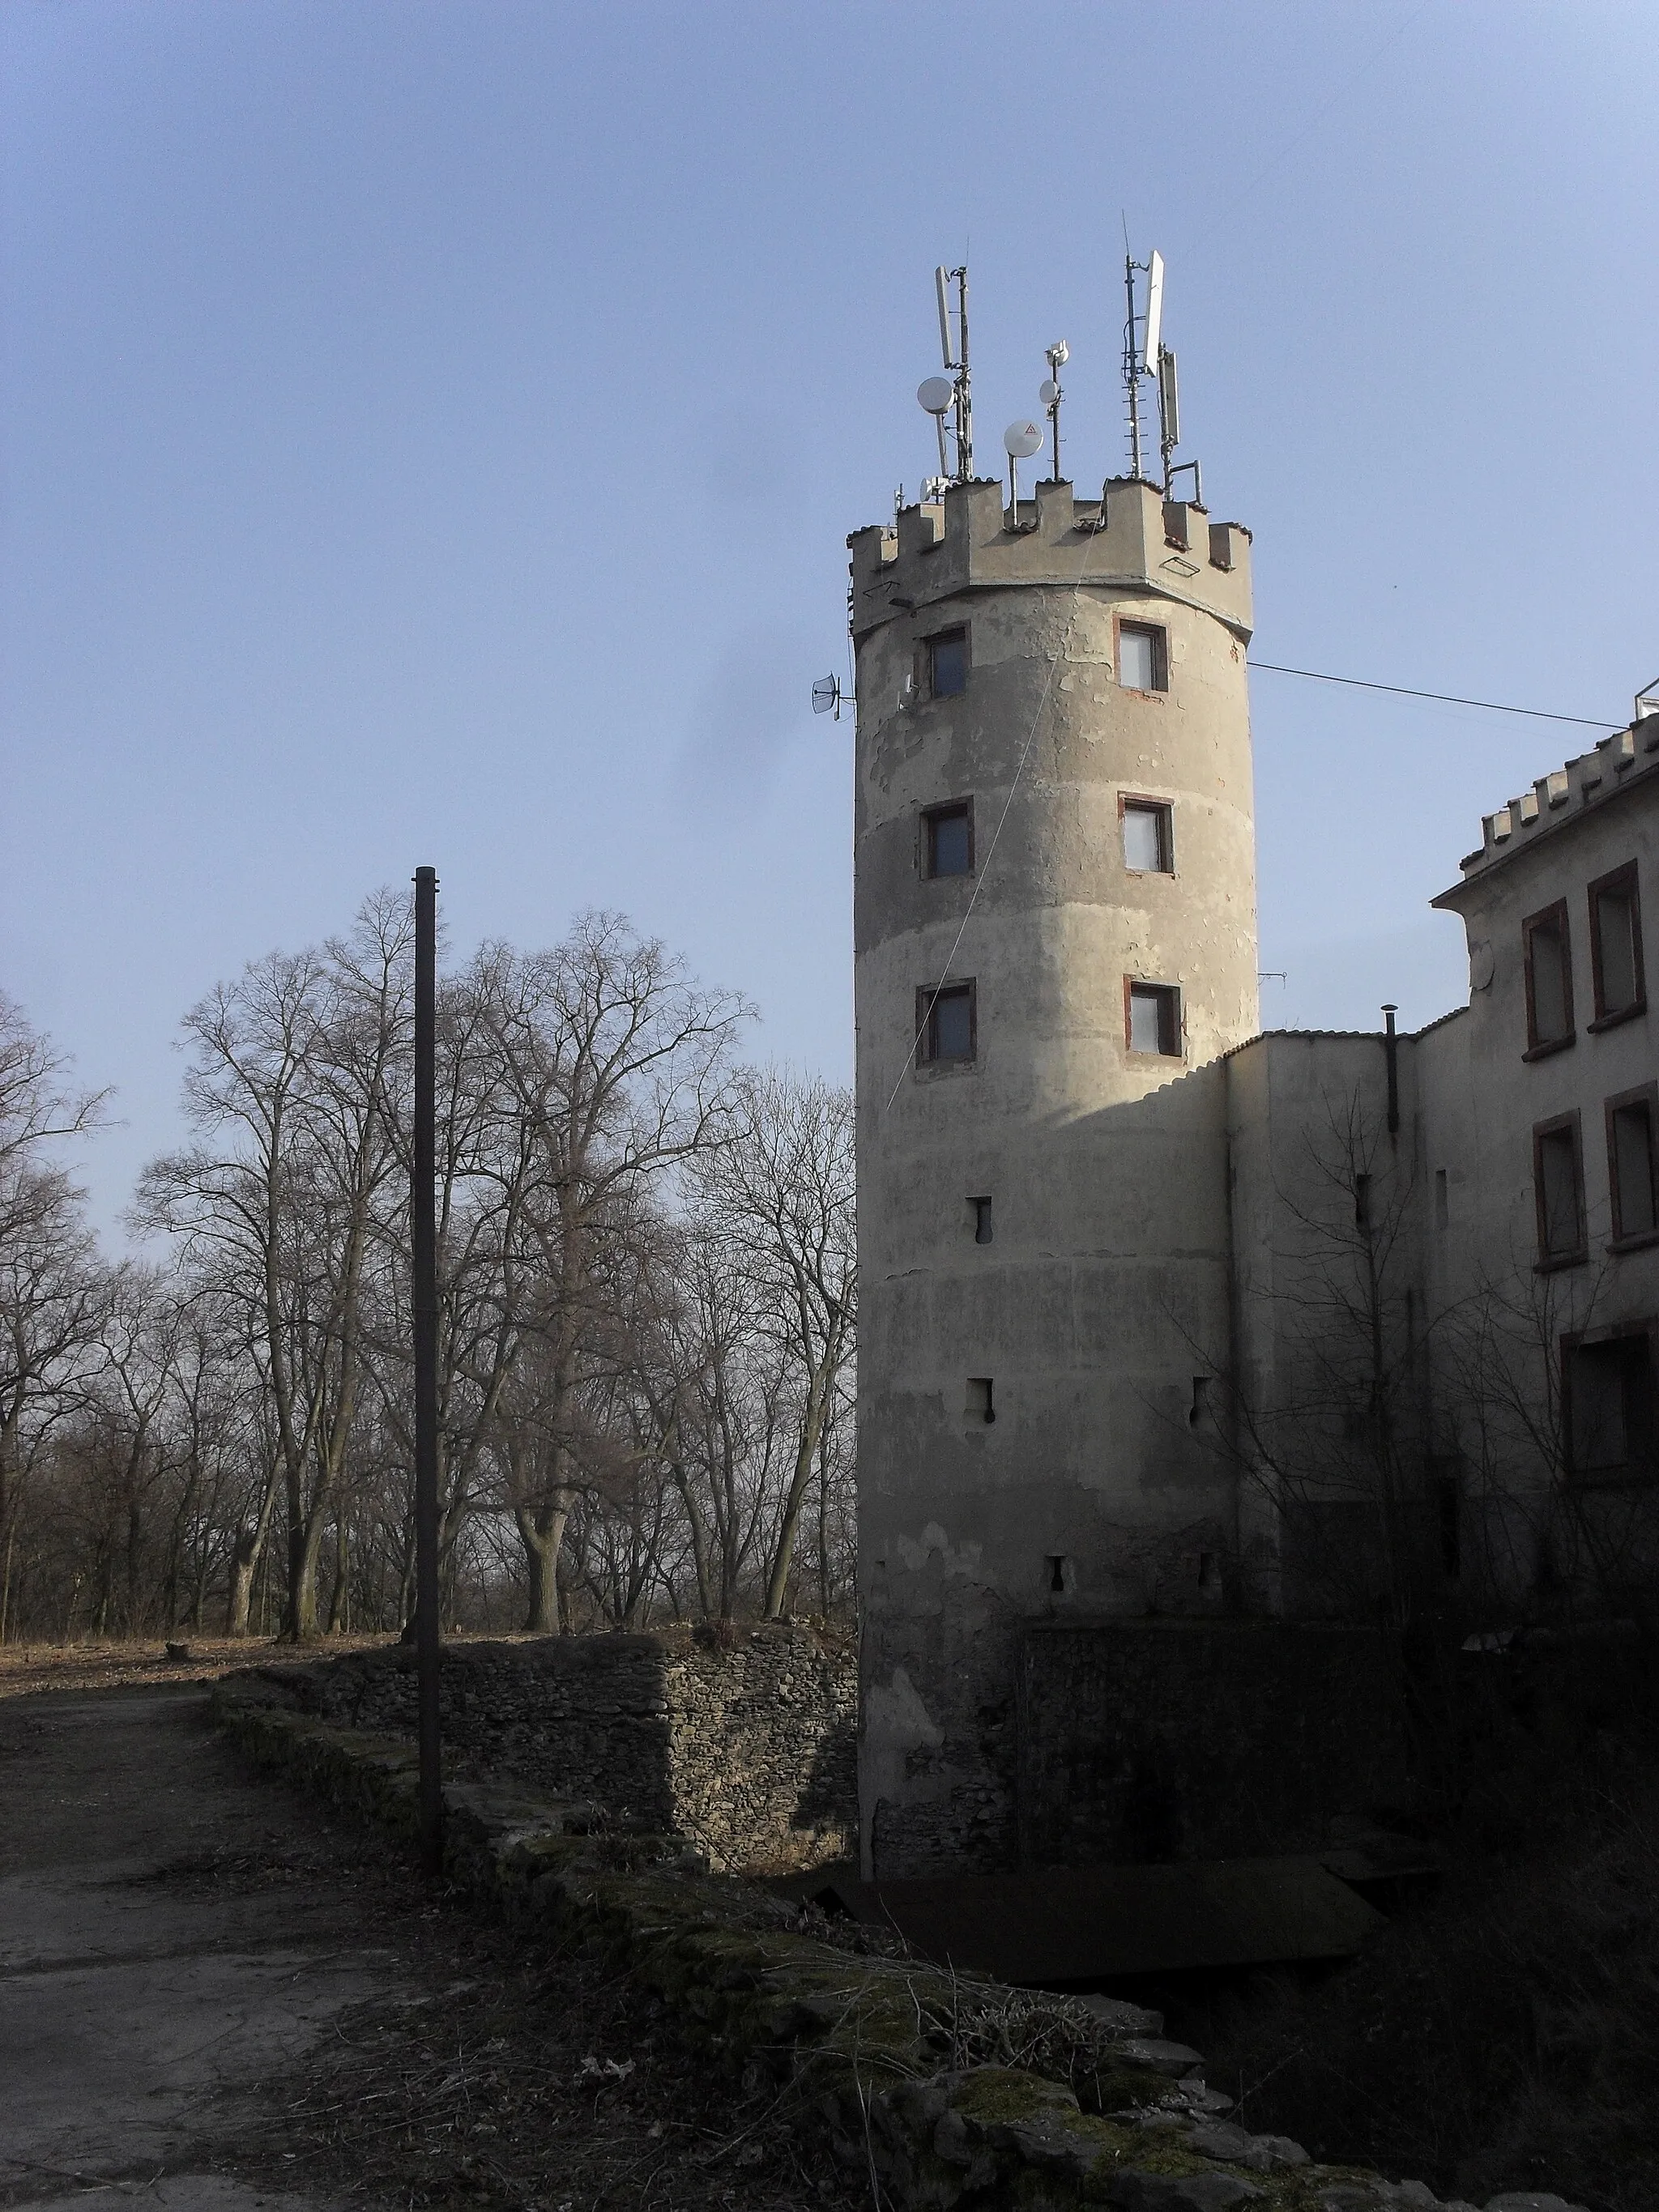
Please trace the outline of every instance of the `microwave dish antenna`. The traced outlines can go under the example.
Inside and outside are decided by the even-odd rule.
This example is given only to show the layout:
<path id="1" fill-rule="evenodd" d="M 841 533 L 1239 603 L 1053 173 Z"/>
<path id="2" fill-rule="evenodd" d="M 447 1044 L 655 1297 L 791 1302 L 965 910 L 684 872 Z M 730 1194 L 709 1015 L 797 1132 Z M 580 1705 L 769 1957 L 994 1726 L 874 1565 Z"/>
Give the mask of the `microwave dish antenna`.
<path id="1" fill-rule="evenodd" d="M 952 379 L 943 376 L 931 376 L 923 380 L 917 389 L 917 403 L 934 419 L 938 442 L 939 472 L 940 478 L 948 476 L 948 459 L 945 417 L 954 407 L 956 400 L 956 385 Z"/>
<path id="2" fill-rule="evenodd" d="M 1034 418 L 1022 418 L 1012 423 L 1004 431 L 1002 442 L 1009 460 L 1010 508 L 1011 527 L 1018 528 L 1018 466 L 1020 460 L 1030 458 L 1040 451 L 1044 441 L 1044 434 L 1041 423 Z"/>

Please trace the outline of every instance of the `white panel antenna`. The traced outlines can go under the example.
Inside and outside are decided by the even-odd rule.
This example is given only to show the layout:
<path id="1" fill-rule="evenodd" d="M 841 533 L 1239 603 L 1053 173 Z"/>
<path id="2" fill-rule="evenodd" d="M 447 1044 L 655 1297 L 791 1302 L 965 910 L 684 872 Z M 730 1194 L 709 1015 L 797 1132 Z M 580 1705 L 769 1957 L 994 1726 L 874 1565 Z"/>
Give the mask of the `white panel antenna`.
<path id="1" fill-rule="evenodd" d="M 957 365 L 954 357 L 951 331 L 948 287 L 951 273 L 940 264 L 936 268 L 935 281 L 943 362 L 944 367 L 949 371 L 954 371 Z"/>
<path id="2" fill-rule="evenodd" d="M 1160 345 L 1164 275 L 1164 264 L 1161 254 L 1154 249 L 1147 266 L 1148 279 L 1144 341 L 1139 362 L 1142 374 L 1157 374 Z"/>

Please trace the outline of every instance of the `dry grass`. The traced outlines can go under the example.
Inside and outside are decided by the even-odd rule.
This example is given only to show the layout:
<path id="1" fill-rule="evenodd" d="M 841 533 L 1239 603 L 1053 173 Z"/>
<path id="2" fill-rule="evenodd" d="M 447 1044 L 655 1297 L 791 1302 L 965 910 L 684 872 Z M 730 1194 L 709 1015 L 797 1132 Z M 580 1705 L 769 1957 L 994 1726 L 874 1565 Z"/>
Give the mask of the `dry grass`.
<path id="1" fill-rule="evenodd" d="M 396 1642 L 392 1635 L 338 1637 L 302 1649 L 263 1638 L 234 1639 L 184 1636 L 171 1639 L 186 1644 L 187 1658 L 169 1659 L 164 1640 L 88 1641 L 62 1644 L 41 1643 L 0 1646 L 0 1698 L 62 1690 L 95 1690 L 171 1682 L 199 1682 L 271 1663 L 274 1660 L 366 1650 Z"/>
<path id="2" fill-rule="evenodd" d="M 475 1922 L 462 1905 L 423 1892 L 414 1866 L 375 1836 L 338 1826 L 327 1844 L 288 1844 L 253 1856 L 217 1854 L 175 1864 L 164 1879 L 276 1895 L 291 1885 L 324 1878 L 350 1895 L 356 1925 L 398 1948 L 415 1996 L 377 1997 L 343 2014 L 328 2039 L 269 2090 L 237 2131 L 237 2151 L 212 2162 L 249 2179 L 374 2206 L 477 2208 L 484 2212 L 851 2212 L 868 2198 L 831 2165 L 821 2136 L 772 2084 L 727 2082 L 687 2051 L 658 2001 L 590 1950 L 565 1950 Z"/>

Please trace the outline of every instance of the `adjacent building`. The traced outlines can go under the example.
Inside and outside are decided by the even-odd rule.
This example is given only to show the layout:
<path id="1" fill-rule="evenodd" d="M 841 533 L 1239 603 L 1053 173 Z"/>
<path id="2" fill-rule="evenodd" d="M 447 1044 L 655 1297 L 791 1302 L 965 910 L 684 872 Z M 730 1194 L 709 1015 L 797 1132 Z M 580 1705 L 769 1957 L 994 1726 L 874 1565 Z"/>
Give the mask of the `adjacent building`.
<path id="1" fill-rule="evenodd" d="M 850 539 L 857 672 L 856 985 L 860 1286 L 860 1538 L 863 1632 L 862 1823 L 866 1867 L 886 1875 L 1042 1860 L 1062 1824 L 1072 1856 L 1180 1848 L 1154 1712 L 1170 1684 L 1255 1681 L 1261 1620 L 1304 1623 L 1328 1685 L 1352 1662 L 1342 1624 L 1449 1591 L 1492 1614 L 1594 1583 L 1605 1596 L 1642 1553 L 1654 1449 L 1656 1061 L 1646 1009 L 1643 896 L 1654 868 L 1659 718 L 1641 719 L 1494 816 L 1443 905 L 1463 915 L 1470 942 L 1470 1004 L 1418 1036 L 1259 1034 L 1249 716 L 1250 533 L 1127 479 L 1085 501 L 1060 483 L 1010 509 L 995 483 L 963 483 Z M 1083 1802 L 1115 1807 L 1112 1838 L 1078 1826 Z M 1056 1768 L 1076 1769 L 1073 1812 L 1053 1803 Z"/>

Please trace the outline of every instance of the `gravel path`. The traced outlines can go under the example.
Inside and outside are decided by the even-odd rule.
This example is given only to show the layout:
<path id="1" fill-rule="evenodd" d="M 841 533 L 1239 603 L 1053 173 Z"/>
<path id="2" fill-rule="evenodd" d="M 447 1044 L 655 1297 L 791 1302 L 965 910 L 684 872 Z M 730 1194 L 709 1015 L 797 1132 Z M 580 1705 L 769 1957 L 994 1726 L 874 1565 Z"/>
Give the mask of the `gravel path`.
<path id="1" fill-rule="evenodd" d="M 452 2204 L 484 2212 L 776 2212 L 806 2206 L 848 2212 L 860 2200 L 824 2163 L 793 2115 L 721 2087 L 684 2053 L 653 2001 L 590 1956 L 526 1946 L 445 1902 L 394 1846 L 249 1769 L 209 1728 L 204 1690 L 195 1684 L 0 1696 L 0 2204 L 21 2209 L 76 2197 L 102 2212 L 136 2195 L 167 2212 L 406 2212 Z"/>

